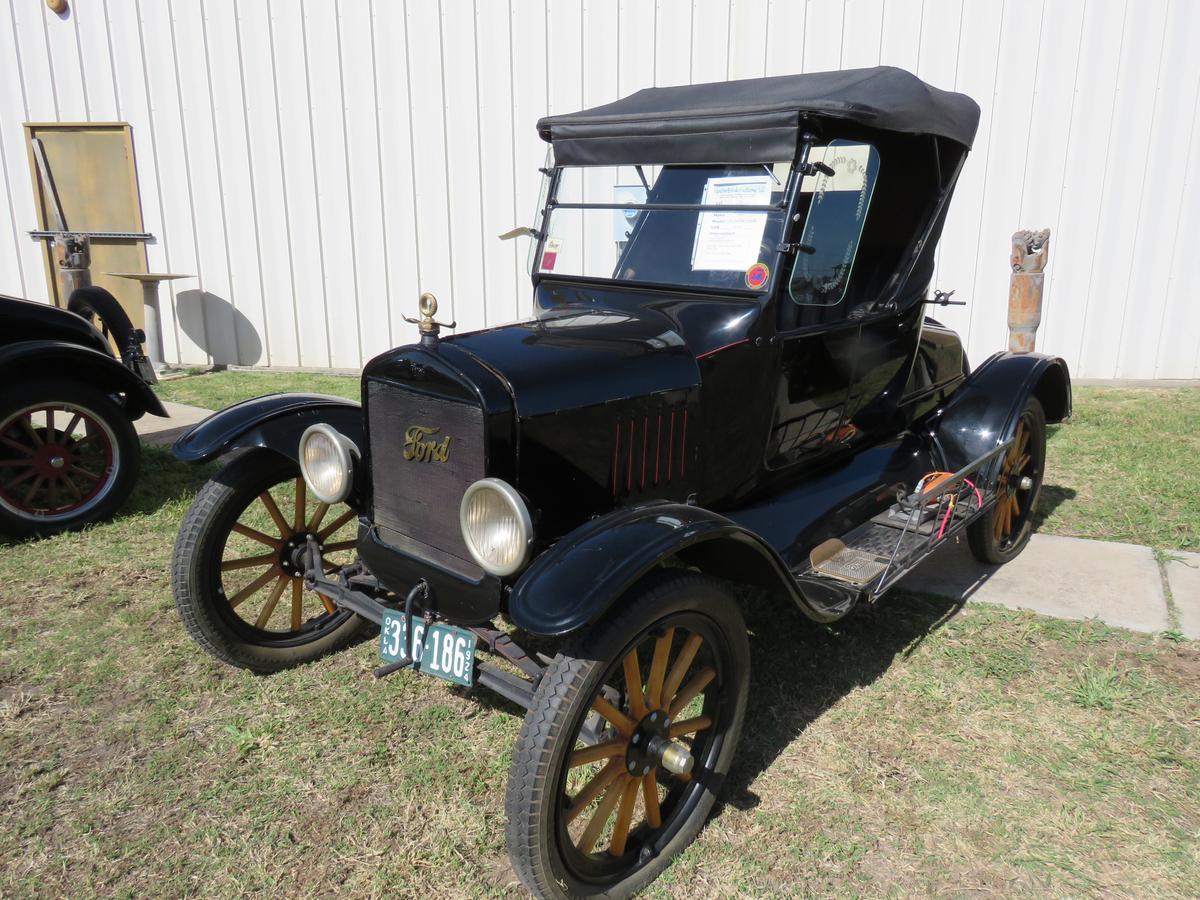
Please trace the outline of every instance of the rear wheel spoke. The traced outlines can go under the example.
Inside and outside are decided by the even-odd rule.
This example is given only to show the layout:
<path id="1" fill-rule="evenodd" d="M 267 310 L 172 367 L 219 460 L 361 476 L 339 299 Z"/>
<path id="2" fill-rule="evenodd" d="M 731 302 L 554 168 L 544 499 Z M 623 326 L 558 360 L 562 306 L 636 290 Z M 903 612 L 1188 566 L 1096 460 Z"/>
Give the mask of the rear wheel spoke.
<path id="1" fill-rule="evenodd" d="M 35 447 L 40 447 L 44 445 L 44 441 L 32 424 L 32 419 L 31 414 L 25 414 L 17 419 L 17 421 L 24 431 L 27 433 Z"/>
<path id="2" fill-rule="evenodd" d="M 27 506 L 32 503 L 32 499 L 44 482 L 44 476 L 37 476 L 25 495 L 24 501 Z"/>
<path id="3" fill-rule="evenodd" d="M 8 437 L 0 436 L 0 443 L 27 456 L 33 456 L 36 452 L 36 448 L 14 440 Z"/>
<path id="4" fill-rule="evenodd" d="M 358 544 L 358 540 L 347 540 L 325 545 L 323 552 L 327 553 L 356 548 Z"/>
<path id="5" fill-rule="evenodd" d="M 25 472 L 5 484 L 6 489 L 11 489 L 20 484 L 37 475 L 37 470 L 30 466 Z"/>

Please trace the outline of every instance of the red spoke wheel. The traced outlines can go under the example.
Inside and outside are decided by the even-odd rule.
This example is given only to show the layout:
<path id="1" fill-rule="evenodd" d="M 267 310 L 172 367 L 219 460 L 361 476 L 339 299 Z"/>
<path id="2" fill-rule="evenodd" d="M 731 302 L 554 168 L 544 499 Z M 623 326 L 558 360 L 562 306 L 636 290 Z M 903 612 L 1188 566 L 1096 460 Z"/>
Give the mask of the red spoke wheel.
<path id="1" fill-rule="evenodd" d="M 63 380 L 17 385 L 0 392 L 0 531 L 17 536 L 49 535 L 111 516 L 132 489 L 140 462 L 140 448 L 129 418 L 111 397 L 88 385 Z"/>
<path id="2" fill-rule="evenodd" d="M 540 897 L 626 896 L 649 883 L 694 839 L 708 816 L 734 755 L 745 712 L 749 674 L 749 653 L 745 626 L 731 591 L 719 581 L 682 570 L 664 570 L 634 589 L 618 613 L 564 647 L 542 677 L 515 749 L 506 800 L 508 850 L 517 874 L 528 889 Z"/>
<path id="3" fill-rule="evenodd" d="M 352 562 L 356 556 L 357 513 L 345 504 L 327 505 L 310 497 L 296 463 L 268 450 L 253 450 L 235 457 L 201 489 L 183 522 L 173 555 L 172 580 L 175 602 L 187 629 L 204 649 L 227 663 L 262 672 L 275 671 L 309 661 L 347 644 L 363 632 L 364 621 L 303 586 L 304 560 L 310 536 L 317 542 L 327 573 Z"/>
<path id="4" fill-rule="evenodd" d="M 968 541 L 973 553 L 980 561 L 998 565 L 1012 559 L 1024 549 L 1032 533 L 1033 519 L 1042 484 L 1045 463 L 1046 427 L 1044 412 L 1039 400 L 1030 397 L 1016 426 L 1012 443 L 1003 456 L 996 486 L 996 499 L 989 515 L 985 514 L 968 528 Z"/>

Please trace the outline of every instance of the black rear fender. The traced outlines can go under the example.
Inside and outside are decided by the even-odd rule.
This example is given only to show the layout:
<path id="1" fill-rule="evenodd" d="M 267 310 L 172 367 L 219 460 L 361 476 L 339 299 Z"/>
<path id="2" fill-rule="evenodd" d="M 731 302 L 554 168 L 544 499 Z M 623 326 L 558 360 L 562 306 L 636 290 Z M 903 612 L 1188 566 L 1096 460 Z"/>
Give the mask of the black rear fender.
<path id="1" fill-rule="evenodd" d="M 51 378 L 78 379 L 122 398 L 122 404 L 132 421 L 148 413 L 166 418 L 167 413 L 152 389 L 135 374 L 112 357 L 98 350 L 63 341 L 51 340 L 35 340 L 16 343 L 0 348 L 0 383 L 9 384 L 27 380 Z"/>
<path id="2" fill-rule="evenodd" d="M 811 619 L 822 621 L 837 617 L 824 614 L 804 597 L 782 560 L 758 535 L 714 512 L 688 505 L 661 501 L 618 510 L 584 524 L 539 556 L 515 584 L 508 599 L 508 616 L 520 629 L 537 635 L 561 636 L 598 621 L 633 585 L 658 566 L 677 562 L 729 580 L 787 593 Z"/>
<path id="3" fill-rule="evenodd" d="M 1048 424 L 1061 422 L 1070 416 L 1072 407 L 1071 381 L 1067 365 L 1061 358 L 1032 353 L 1022 354 L 1003 352 L 994 355 L 975 369 L 951 397 L 944 407 L 926 421 L 947 470 L 953 471 L 982 456 L 1013 435 L 1018 421 L 1029 397 L 1036 397 L 1044 408 Z"/>
<path id="4" fill-rule="evenodd" d="M 186 462 L 207 462 L 238 448 L 263 448 L 272 450 L 292 460 L 299 461 L 298 448 L 300 437 L 309 426 L 319 423 L 329 424 L 352 441 L 361 449 L 363 445 L 363 414 L 359 403 L 327 395 L 293 393 L 266 395 L 241 402 L 215 413 L 185 433 L 177 440 L 172 449 L 176 458 Z"/>

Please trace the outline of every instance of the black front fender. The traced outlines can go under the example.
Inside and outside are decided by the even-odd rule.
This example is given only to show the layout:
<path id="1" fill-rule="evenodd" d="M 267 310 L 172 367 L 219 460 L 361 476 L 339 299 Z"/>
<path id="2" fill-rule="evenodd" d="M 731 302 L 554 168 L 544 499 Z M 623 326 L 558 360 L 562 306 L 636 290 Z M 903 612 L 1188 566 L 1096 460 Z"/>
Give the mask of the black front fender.
<path id="1" fill-rule="evenodd" d="M 136 420 L 147 412 L 164 417 L 168 414 L 152 389 L 135 374 L 111 356 L 99 350 L 60 340 L 33 340 L 17 342 L 0 348 L 0 383 L 9 384 L 28 379 L 60 378 L 85 380 L 94 387 L 123 396 L 125 409 L 131 420 Z"/>
<path id="2" fill-rule="evenodd" d="M 618 510 L 588 522 L 540 555 L 515 584 L 508 599 L 508 616 L 520 629 L 538 635 L 561 636 L 597 621 L 634 584 L 650 570 L 671 558 L 729 580 L 771 589 L 782 589 L 814 620 L 827 621 L 838 617 L 824 612 L 804 596 L 777 553 L 755 533 L 716 513 L 690 505 L 658 501 Z"/>
<path id="3" fill-rule="evenodd" d="M 298 446 L 301 435 L 311 424 L 324 423 L 331 425 L 361 448 L 363 444 L 363 414 L 359 403 L 327 395 L 292 393 L 282 393 L 253 398 L 233 405 L 212 415 L 185 433 L 177 440 L 172 449 L 176 458 L 186 462 L 207 462 L 234 449 L 252 447 L 271 449 L 298 462 Z"/>

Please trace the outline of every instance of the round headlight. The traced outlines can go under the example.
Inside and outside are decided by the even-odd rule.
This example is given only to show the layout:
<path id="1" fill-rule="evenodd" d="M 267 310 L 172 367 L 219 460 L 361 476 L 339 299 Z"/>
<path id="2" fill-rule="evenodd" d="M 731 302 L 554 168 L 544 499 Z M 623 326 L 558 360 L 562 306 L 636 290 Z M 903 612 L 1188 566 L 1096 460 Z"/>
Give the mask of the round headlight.
<path id="1" fill-rule="evenodd" d="M 327 424 L 315 424 L 306 429 L 300 440 L 299 451 L 301 472 L 310 490 L 322 503 L 333 504 L 344 500 L 350 491 L 353 479 L 353 453 L 356 449 L 350 440 Z"/>
<path id="2" fill-rule="evenodd" d="M 471 556 L 485 571 L 497 576 L 511 575 L 521 569 L 527 559 L 532 533 L 532 524 L 528 509 L 515 489 L 500 479 L 486 478 L 472 484 L 465 492 L 460 507 L 460 523 L 464 539 Z"/>

